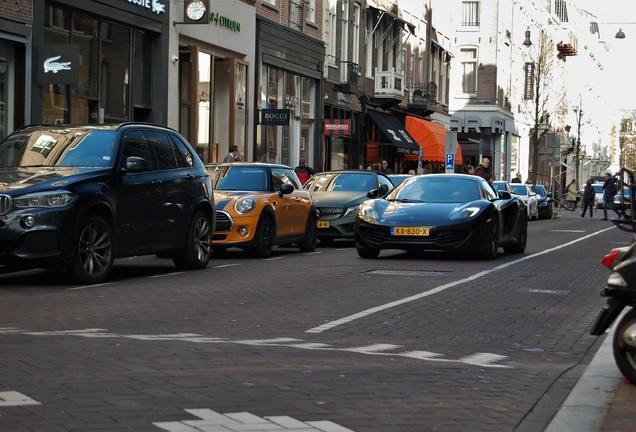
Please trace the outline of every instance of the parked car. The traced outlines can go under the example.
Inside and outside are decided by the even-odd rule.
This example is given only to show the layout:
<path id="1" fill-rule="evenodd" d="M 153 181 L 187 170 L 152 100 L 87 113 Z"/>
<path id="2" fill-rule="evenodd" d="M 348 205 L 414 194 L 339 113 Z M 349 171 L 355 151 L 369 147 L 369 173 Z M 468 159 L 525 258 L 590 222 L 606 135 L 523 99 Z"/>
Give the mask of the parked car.
<path id="1" fill-rule="evenodd" d="M 537 194 L 539 199 L 538 206 L 538 216 L 541 218 L 552 219 L 554 212 L 554 200 L 551 194 L 547 192 L 546 188 L 542 185 L 534 185 L 530 188 Z"/>
<path id="2" fill-rule="evenodd" d="M 504 191 L 495 191 L 488 182 L 478 176 L 462 174 L 430 174 L 406 180 L 382 198 L 369 199 L 363 202 L 356 213 L 354 229 L 356 246 L 359 256 L 363 258 L 376 258 L 383 249 L 397 249 L 421 251 L 432 250 L 471 252 L 476 256 L 494 260 L 501 246 L 508 253 L 524 253 L 527 241 L 527 213 L 524 202 L 517 196 Z"/>
<path id="3" fill-rule="evenodd" d="M 313 251 L 317 244 L 317 212 L 309 192 L 302 189 L 300 181 L 292 167 L 278 164 L 254 163 L 219 163 L 206 165 L 212 179 L 217 207 L 217 225 L 212 241 L 212 247 L 215 252 L 224 252 L 227 248 L 234 247 L 240 248 L 259 257 L 267 257 L 272 255 L 274 245 L 297 245 L 301 251 Z"/>
<path id="4" fill-rule="evenodd" d="M 111 126 L 74 126 L 62 125 L 29 126 L 16 130 L 0 144 L 0 264 L 20 266 L 62 268 L 73 281 L 80 283 L 96 283 L 104 281 L 110 275 L 114 258 L 152 254 L 170 257 L 179 268 L 198 269 L 206 267 L 210 258 L 210 241 L 215 223 L 215 210 L 210 179 L 202 162 L 186 140 L 175 131 L 164 127 L 140 123 L 125 123 Z"/>
<path id="5" fill-rule="evenodd" d="M 520 197 L 526 205 L 528 214 L 528 220 L 534 220 L 539 218 L 539 197 L 537 193 L 533 191 L 529 185 L 525 184 L 510 184 L 513 193 Z"/>
<path id="6" fill-rule="evenodd" d="M 355 213 L 360 203 L 367 199 L 367 195 L 370 191 L 374 190 L 383 195 L 395 186 L 386 175 L 374 171 L 362 170 L 344 170 L 317 173 L 303 186 L 311 195 L 319 212 L 318 229 L 318 237 L 321 242 L 327 244 L 338 238 L 354 239 L 353 225 Z"/>
<path id="7" fill-rule="evenodd" d="M 388 176 L 394 186 L 398 185 L 405 180 L 414 176 L 410 174 L 388 174 Z"/>
<path id="8" fill-rule="evenodd" d="M 514 193 L 513 191 L 510 183 L 506 181 L 494 181 L 491 183 L 494 189 L 498 191 L 505 191 L 510 193 Z"/>

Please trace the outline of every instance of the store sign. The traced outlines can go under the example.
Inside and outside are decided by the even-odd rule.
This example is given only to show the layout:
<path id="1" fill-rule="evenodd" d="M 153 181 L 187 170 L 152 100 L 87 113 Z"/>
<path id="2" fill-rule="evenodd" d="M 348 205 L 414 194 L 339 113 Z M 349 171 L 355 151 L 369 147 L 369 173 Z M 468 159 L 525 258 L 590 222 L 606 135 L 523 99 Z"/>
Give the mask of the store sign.
<path id="1" fill-rule="evenodd" d="M 132 4 L 149 10 L 153 13 L 157 14 L 166 13 L 166 4 L 158 0 L 127 0 L 127 2 Z"/>
<path id="2" fill-rule="evenodd" d="M 266 125 L 279 125 L 288 126 L 290 123 L 290 110 L 286 109 L 262 109 L 261 124 Z"/>
<path id="3" fill-rule="evenodd" d="M 534 80 L 535 68 L 534 63 L 527 62 L 524 69 L 525 73 L 524 94 L 524 100 L 532 100 L 534 97 Z"/>
<path id="4" fill-rule="evenodd" d="M 350 135 L 350 119 L 337 120 L 339 119 L 333 120 L 325 119 L 324 124 L 324 135 Z"/>
<path id="5" fill-rule="evenodd" d="M 209 22 L 228 29 L 233 31 L 240 32 L 241 28 L 241 23 L 224 16 L 222 16 L 217 12 L 211 12 L 209 15 Z"/>
<path id="6" fill-rule="evenodd" d="M 80 55 L 79 45 L 42 45 L 37 48 L 37 80 L 38 84 L 75 84 L 79 83 Z"/>

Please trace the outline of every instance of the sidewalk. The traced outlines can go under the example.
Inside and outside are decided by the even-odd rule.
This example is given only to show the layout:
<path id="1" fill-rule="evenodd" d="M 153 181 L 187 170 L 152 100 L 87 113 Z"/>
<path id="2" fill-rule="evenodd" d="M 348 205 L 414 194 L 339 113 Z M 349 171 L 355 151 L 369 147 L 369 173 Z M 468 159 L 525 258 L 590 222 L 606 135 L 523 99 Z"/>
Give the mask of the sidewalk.
<path id="1" fill-rule="evenodd" d="M 636 402 L 636 385 L 626 384 L 614 361 L 612 350 L 613 329 L 606 336 L 598 351 L 554 418 L 544 432 L 630 432 L 636 429 L 636 410 L 633 406 Z"/>

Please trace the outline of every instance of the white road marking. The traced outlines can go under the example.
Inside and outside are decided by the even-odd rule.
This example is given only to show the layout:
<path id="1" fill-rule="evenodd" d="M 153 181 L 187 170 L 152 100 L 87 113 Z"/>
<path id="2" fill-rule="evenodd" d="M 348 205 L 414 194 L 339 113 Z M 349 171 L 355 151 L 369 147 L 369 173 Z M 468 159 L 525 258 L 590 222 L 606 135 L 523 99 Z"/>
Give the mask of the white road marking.
<path id="1" fill-rule="evenodd" d="M 266 261 L 270 261 L 283 259 L 285 257 L 281 256 L 276 256 L 278 257 L 271 257 L 264 260 Z"/>
<path id="2" fill-rule="evenodd" d="M 586 230 L 582 230 L 566 229 L 560 229 L 556 230 L 548 230 L 551 232 L 555 232 L 572 233 L 582 233 L 586 232 Z"/>
<path id="3" fill-rule="evenodd" d="M 78 287 L 68 288 L 65 290 L 80 290 L 105 286 L 112 285 L 115 283 L 113 282 L 107 282 L 105 283 L 97 284 L 81 286 Z"/>
<path id="4" fill-rule="evenodd" d="M 224 268 L 229 267 L 238 266 L 241 264 L 237 264 L 236 263 L 232 264 L 225 264 L 212 267 L 217 269 L 221 268 Z"/>
<path id="5" fill-rule="evenodd" d="M 495 368 L 511 368 L 507 365 L 492 364 L 496 361 L 505 360 L 506 356 L 488 353 L 475 353 L 458 359 L 454 358 L 445 358 L 443 354 L 424 351 L 416 351 L 405 349 L 402 345 L 384 344 L 373 344 L 357 346 L 348 346 L 342 347 L 330 344 L 320 343 L 312 343 L 295 338 L 245 339 L 232 340 L 223 338 L 207 337 L 193 333 L 157 334 L 158 335 L 124 334 L 112 333 L 105 329 L 99 329 L 95 328 L 59 331 L 28 331 L 10 327 L 0 328 L 0 335 L 59 336 L 69 336 L 95 338 L 121 338 L 145 341 L 176 341 L 190 343 L 228 344 L 268 347 L 278 347 L 311 350 L 346 352 L 356 354 L 380 356 L 402 357 L 430 361 L 452 363 L 460 363 Z"/>
<path id="6" fill-rule="evenodd" d="M 152 424 L 169 432 L 218 432 L 241 431 L 259 432 L 288 431 L 319 432 L 355 432 L 330 421 L 315 421 L 303 422 L 289 416 L 268 416 L 260 417 L 247 412 L 226 413 L 222 414 L 209 409 L 184 409 L 190 414 L 200 419 L 168 422 L 156 422 Z"/>
<path id="7" fill-rule="evenodd" d="M 41 403 L 23 394 L 16 391 L 6 391 L 4 392 L 0 392 L 0 407 L 9 406 L 37 405 L 41 405 Z"/>
<path id="8" fill-rule="evenodd" d="M 318 326 L 305 331 L 307 333 L 320 333 L 351 322 L 388 309 L 433 295 L 462 284 L 473 281 L 487 275 L 507 268 L 533 258 L 556 251 L 615 228 L 612 226 L 579 238 L 555 247 L 502 264 L 491 269 L 482 271 L 466 278 L 445 284 L 424 292 L 408 297 L 371 308 Z"/>
<path id="9" fill-rule="evenodd" d="M 174 272 L 165 274 L 155 275 L 149 276 L 149 278 L 159 278 L 171 276 L 177 275 L 185 273 L 184 271 L 179 271 L 181 272 Z"/>

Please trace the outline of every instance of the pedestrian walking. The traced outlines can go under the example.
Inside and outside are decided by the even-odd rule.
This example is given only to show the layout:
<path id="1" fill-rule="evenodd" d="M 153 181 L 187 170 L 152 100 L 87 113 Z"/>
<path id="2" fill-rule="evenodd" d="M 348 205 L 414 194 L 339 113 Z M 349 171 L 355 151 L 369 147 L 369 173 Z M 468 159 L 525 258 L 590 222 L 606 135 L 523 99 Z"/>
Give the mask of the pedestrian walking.
<path id="1" fill-rule="evenodd" d="M 385 160 L 384 159 L 381 163 L 380 172 L 384 173 L 385 174 L 393 174 L 393 170 L 389 167 L 388 166 L 388 162 Z"/>
<path id="2" fill-rule="evenodd" d="M 570 183 L 568 184 L 564 190 L 564 192 L 566 196 L 566 200 L 569 201 L 577 201 L 578 186 L 576 182 L 576 179 L 572 179 Z"/>
<path id="3" fill-rule="evenodd" d="M 589 208 L 590 219 L 593 217 L 593 210 L 595 206 L 595 191 L 592 185 L 592 180 L 588 180 L 585 187 L 584 187 L 582 199 L 583 210 L 581 216 L 584 219 L 587 209 Z"/>
<path id="4" fill-rule="evenodd" d="M 232 145 L 229 150 L 229 154 L 225 156 L 225 157 L 222 162 L 236 162 L 237 160 L 238 150 L 238 146 L 236 145 Z"/>
<path id="5" fill-rule="evenodd" d="M 604 216 L 602 220 L 608 220 L 607 214 L 607 210 L 610 209 L 616 213 L 616 215 L 620 217 L 620 213 L 616 209 L 614 203 L 614 198 L 617 192 L 617 188 L 616 183 L 611 173 L 605 173 L 605 181 L 602 188 L 603 190 L 603 212 Z"/>
<path id="6" fill-rule="evenodd" d="M 304 158 L 300 158 L 298 166 L 294 170 L 303 186 L 315 172 L 312 168 L 308 166 Z"/>
<path id="7" fill-rule="evenodd" d="M 481 162 L 476 169 L 475 168 L 474 174 L 483 178 L 487 181 L 490 182 L 492 181 L 492 175 L 490 172 L 489 168 L 489 164 L 490 162 L 488 158 L 482 158 Z"/>

